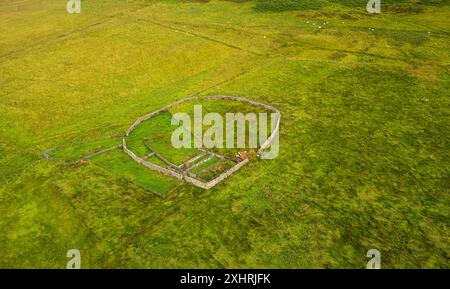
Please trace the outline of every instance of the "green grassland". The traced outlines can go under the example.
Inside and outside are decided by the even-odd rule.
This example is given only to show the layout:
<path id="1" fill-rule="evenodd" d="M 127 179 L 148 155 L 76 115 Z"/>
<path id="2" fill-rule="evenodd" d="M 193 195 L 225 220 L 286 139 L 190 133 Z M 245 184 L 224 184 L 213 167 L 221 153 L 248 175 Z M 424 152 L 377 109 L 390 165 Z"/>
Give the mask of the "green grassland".
<path id="1" fill-rule="evenodd" d="M 170 162 L 176 165 L 180 165 L 184 162 L 196 156 L 200 152 L 194 148 L 187 148 L 173 149 L 171 142 L 171 134 L 177 127 L 171 125 L 172 115 L 168 112 L 164 112 L 143 123 L 134 130 L 127 139 L 127 147 L 139 157 L 143 158 L 151 152 L 150 148 L 161 155 Z"/>
<path id="2" fill-rule="evenodd" d="M 365 268 L 366 252 L 373 247 L 381 251 L 383 268 L 450 268 L 449 226 L 450 214 L 449 173 L 450 7 L 448 1 L 384 1 L 381 15 L 368 15 L 365 10 L 366 1 L 335 0 L 169 1 L 133 0 L 82 0 L 82 13 L 69 15 L 65 10 L 65 1 L 2 0 L 0 4 L 0 226 L 0 268 L 65 268 L 66 252 L 73 248 L 81 250 L 82 268 Z M 140 116 L 191 95 L 234 95 L 273 105 L 281 111 L 280 153 L 277 159 L 252 161 L 226 181 L 207 191 L 148 170 L 135 164 L 118 149 L 81 163 L 75 162 L 87 154 L 119 144 L 126 129 Z M 178 161 L 184 155 L 168 154 Z M 52 160 L 41 157 L 47 151 Z"/>

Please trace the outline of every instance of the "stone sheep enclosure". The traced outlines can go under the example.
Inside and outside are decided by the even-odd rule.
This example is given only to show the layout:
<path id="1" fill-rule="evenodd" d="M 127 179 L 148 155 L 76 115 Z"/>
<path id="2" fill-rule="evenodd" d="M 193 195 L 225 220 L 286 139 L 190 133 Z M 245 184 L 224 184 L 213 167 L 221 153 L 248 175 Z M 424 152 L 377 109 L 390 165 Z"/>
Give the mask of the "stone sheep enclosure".
<path id="1" fill-rule="evenodd" d="M 281 113 L 275 108 L 269 105 L 246 99 L 241 97 L 231 96 L 205 96 L 201 97 L 197 96 L 192 96 L 175 102 L 160 109 L 147 114 L 138 119 L 128 128 L 122 141 L 122 150 L 137 163 L 157 172 L 185 181 L 203 189 L 207 190 L 215 186 L 233 174 L 249 162 L 248 158 L 240 161 L 235 165 L 212 180 L 208 182 L 201 181 L 180 170 L 177 170 L 171 167 L 167 168 L 157 165 L 137 156 L 136 154 L 127 147 L 127 142 L 126 138 L 143 122 L 148 120 L 155 116 L 176 106 L 192 100 L 205 99 L 211 99 L 235 101 L 249 104 L 253 106 L 264 108 L 276 114 L 276 124 L 270 135 L 257 151 L 258 156 L 271 145 L 279 131 L 281 119 Z M 219 154 L 215 156 L 221 157 Z"/>

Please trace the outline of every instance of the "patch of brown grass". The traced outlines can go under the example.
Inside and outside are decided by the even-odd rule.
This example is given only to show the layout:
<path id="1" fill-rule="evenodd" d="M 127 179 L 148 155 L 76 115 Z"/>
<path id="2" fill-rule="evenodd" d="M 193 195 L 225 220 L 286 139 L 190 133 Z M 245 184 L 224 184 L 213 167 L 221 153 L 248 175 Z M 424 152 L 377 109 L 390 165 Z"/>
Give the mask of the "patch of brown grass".
<path id="1" fill-rule="evenodd" d="M 437 77 L 437 72 L 434 66 L 430 65 L 420 65 L 418 66 L 414 66 L 408 69 L 408 74 L 420 80 L 436 81 Z"/>

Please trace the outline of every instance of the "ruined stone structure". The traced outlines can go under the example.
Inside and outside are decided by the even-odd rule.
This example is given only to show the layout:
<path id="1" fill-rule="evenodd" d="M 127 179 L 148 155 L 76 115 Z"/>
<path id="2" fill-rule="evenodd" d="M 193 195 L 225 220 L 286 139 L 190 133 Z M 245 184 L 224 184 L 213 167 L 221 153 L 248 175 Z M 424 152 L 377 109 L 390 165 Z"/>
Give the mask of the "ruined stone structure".
<path id="1" fill-rule="evenodd" d="M 258 150 L 258 155 L 270 146 L 279 132 L 281 117 L 280 112 L 275 108 L 265 104 L 239 97 L 231 96 L 209 96 L 199 97 L 193 96 L 180 100 L 160 109 L 145 115 L 136 120 L 133 125 L 128 128 L 122 141 L 122 147 L 124 152 L 136 162 L 148 168 L 166 175 L 174 177 L 183 180 L 203 189 L 210 189 L 227 178 L 249 162 L 249 159 L 242 160 L 228 170 L 224 172 L 216 178 L 208 182 L 203 182 L 193 177 L 187 172 L 180 169 L 176 170 L 173 168 L 165 168 L 147 161 L 144 159 L 139 157 L 134 153 L 128 149 L 126 139 L 130 134 L 134 130 L 143 122 L 155 116 L 176 106 L 189 101 L 197 99 L 217 99 L 237 101 L 250 104 L 257 107 L 262 107 L 277 114 L 277 121 L 274 128 L 271 132 L 271 134 Z M 223 157 L 210 152 L 207 153 L 223 158 Z M 207 152 L 201 149 L 199 149 L 202 151 Z"/>

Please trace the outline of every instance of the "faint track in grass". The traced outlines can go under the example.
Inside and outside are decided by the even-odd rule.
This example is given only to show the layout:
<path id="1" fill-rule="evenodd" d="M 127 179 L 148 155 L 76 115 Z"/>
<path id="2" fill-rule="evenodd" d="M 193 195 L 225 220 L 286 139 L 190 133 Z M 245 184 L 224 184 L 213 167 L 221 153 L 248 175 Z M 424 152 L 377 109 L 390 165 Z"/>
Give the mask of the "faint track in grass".
<path id="1" fill-rule="evenodd" d="M 0 63 L 8 60 L 12 56 L 40 47 L 66 39 L 70 38 L 72 36 L 80 33 L 95 27 L 100 26 L 109 22 L 118 16 L 123 14 L 122 13 L 118 13 L 108 16 L 102 20 L 94 23 L 88 24 L 70 31 L 52 35 L 42 38 L 31 44 L 25 47 L 19 48 L 0 54 Z M 262 53 L 248 50 L 226 42 L 209 37 L 209 36 L 196 33 L 181 29 L 162 23 L 141 18 L 136 20 L 148 23 L 169 29 L 173 31 L 186 34 L 192 36 L 197 37 L 223 45 L 233 49 L 241 50 L 252 54 L 259 55 L 265 55 Z M 133 12 L 147 8 L 145 7 L 141 7 L 132 11 Z"/>
<path id="2" fill-rule="evenodd" d="M 96 126 L 88 129 L 75 129 L 60 133 L 54 134 L 44 138 L 36 139 L 33 143 L 33 145 L 39 145 L 43 143 L 53 139 L 57 139 L 62 137 L 66 137 L 70 136 L 77 135 L 82 131 L 90 133 L 96 131 L 100 129 L 105 129 L 124 128 L 125 129 L 128 123 L 124 121 L 122 122 L 113 124 L 103 125 Z M 215 87 L 225 84 L 234 80 L 249 72 L 256 67 L 252 67 L 247 69 L 246 69 L 239 72 L 224 80 L 192 93 L 191 96 L 197 95 L 207 91 Z M 121 137 L 123 136 L 120 132 L 114 137 Z"/>
<path id="3" fill-rule="evenodd" d="M 52 35 L 45 38 L 39 40 L 25 47 L 20 48 L 12 50 L 6 53 L 0 54 L 0 63 L 6 61 L 11 56 L 24 52 L 56 42 L 60 40 L 68 39 L 69 37 L 94 27 L 96 27 L 106 23 L 110 21 L 115 16 L 110 16 L 109 18 L 104 20 L 100 21 L 74 29 L 68 32 L 57 34 L 59 35 Z"/>
<path id="4" fill-rule="evenodd" d="M 33 1 L 34 2 L 33 0 L 23 0 L 21 1 L 17 1 L 4 4 L 0 4 L 0 9 L 4 8 L 8 8 L 15 7 L 22 5 L 24 3 Z"/>
<path id="5" fill-rule="evenodd" d="M 192 36 L 207 40 L 213 42 L 226 46 L 230 48 L 261 56 L 265 55 L 264 53 L 248 50 L 230 43 L 220 40 L 211 37 L 203 34 L 196 33 L 183 29 L 160 22 L 154 21 L 153 21 L 146 19 L 140 18 L 136 20 L 149 23 L 171 30 L 175 32 L 181 33 Z"/>
<path id="6" fill-rule="evenodd" d="M 7 61 L 9 58 L 7 57 L 13 56 L 17 54 L 31 50 L 35 48 L 42 47 L 48 44 L 55 43 L 61 40 L 67 39 L 74 35 L 78 34 L 95 27 L 100 26 L 109 22 L 118 16 L 124 15 L 120 12 L 107 16 L 103 17 L 103 19 L 99 21 L 89 24 L 83 26 L 72 30 L 67 32 L 59 33 L 55 33 L 43 38 L 39 39 L 25 47 L 19 48 L 0 54 L 0 63 Z M 132 13 L 144 9 L 148 6 L 143 6 L 135 9 L 127 11 Z"/>
<path id="7" fill-rule="evenodd" d="M 277 57 L 282 55 L 277 55 L 276 52 L 282 50 L 282 48 L 276 48 L 271 51 L 266 53 L 262 52 L 257 52 L 239 47 L 235 45 L 221 40 L 215 39 L 207 35 L 196 33 L 177 27 L 176 25 L 194 25 L 193 23 L 171 22 L 170 23 L 175 25 L 170 25 L 159 21 L 153 21 L 145 19 L 137 19 L 140 21 L 146 22 L 169 29 L 178 33 L 182 33 L 224 45 L 228 47 L 260 56 Z M 295 46 L 304 47 L 308 49 L 335 52 L 339 52 L 357 56 L 366 56 L 385 60 L 398 61 L 407 63 L 411 62 L 409 58 L 404 58 L 379 54 L 368 52 L 334 48 L 319 46 L 303 41 L 296 40 L 297 44 L 293 45 Z M 241 31 L 250 34 L 263 35 L 259 33 L 237 28 L 232 26 L 215 23 L 213 24 L 219 27 L 223 27 L 229 30 Z M 445 37 L 449 35 L 446 31 L 438 31 L 432 30 L 433 36 L 440 37 Z M 423 33 L 426 31 L 412 30 L 399 30 L 402 31 L 414 33 Z M 248 26 L 243 28 L 264 27 L 273 28 L 270 26 L 266 26 L 262 25 L 260 26 Z M 358 30 L 364 31 L 364 27 L 357 27 Z M 387 31 L 399 31 L 392 29 L 383 29 Z M 439 63 L 434 65 L 442 67 Z M 299 26 L 293 26 L 291 27 L 302 28 Z M 357 28 L 355 27 L 349 27 L 352 28 Z"/>

